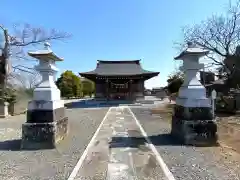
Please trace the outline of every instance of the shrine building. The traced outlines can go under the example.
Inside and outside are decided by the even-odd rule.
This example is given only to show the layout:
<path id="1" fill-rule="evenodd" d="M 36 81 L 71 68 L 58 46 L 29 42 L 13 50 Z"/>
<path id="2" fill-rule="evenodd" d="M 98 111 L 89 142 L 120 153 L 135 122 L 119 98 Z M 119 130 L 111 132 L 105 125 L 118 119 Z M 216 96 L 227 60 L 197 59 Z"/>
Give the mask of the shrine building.
<path id="1" fill-rule="evenodd" d="M 134 60 L 114 61 L 98 60 L 96 68 L 93 71 L 78 73 L 83 77 L 93 81 L 96 85 L 95 98 L 118 99 L 130 100 L 134 100 L 139 97 L 143 97 L 145 88 L 144 87 L 144 81 L 149 79 L 159 74 L 159 72 L 154 72 L 143 69 L 141 65 L 140 60 Z"/>

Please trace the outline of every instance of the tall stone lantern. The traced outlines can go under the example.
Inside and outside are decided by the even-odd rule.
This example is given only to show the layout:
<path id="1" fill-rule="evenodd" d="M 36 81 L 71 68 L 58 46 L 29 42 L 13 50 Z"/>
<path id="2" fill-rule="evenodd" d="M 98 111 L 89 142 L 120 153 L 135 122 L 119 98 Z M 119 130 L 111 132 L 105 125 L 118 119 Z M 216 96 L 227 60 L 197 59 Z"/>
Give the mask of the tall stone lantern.
<path id="1" fill-rule="evenodd" d="M 34 89 L 33 96 L 33 100 L 29 102 L 27 112 L 27 118 L 26 122 L 22 126 L 22 148 L 27 149 L 55 148 L 58 142 L 66 136 L 68 129 L 68 119 L 65 114 L 64 100 L 61 100 L 60 91 L 57 87 L 54 81 L 55 74 L 59 71 L 58 70 L 55 65 L 55 62 L 59 61 L 63 61 L 63 59 L 58 57 L 50 48 L 50 43 L 44 43 L 45 49 L 33 52 L 29 52 L 28 55 L 39 60 L 39 64 L 34 68 L 39 72 L 42 77 L 42 79 L 38 86 Z"/>
<path id="2" fill-rule="evenodd" d="M 172 119 L 172 129 L 171 134 L 177 137 L 180 137 L 184 144 L 189 144 L 216 143 L 217 139 L 217 135 L 216 134 L 217 130 L 217 126 L 214 120 L 211 105 L 211 100 L 206 97 L 206 90 L 204 86 L 200 82 L 197 78 L 197 74 L 205 65 L 199 63 L 199 59 L 209 53 L 209 51 L 203 49 L 192 43 L 188 43 L 188 46 L 186 50 L 182 52 L 179 56 L 175 57 L 175 60 L 183 60 L 183 65 L 180 69 L 184 71 L 184 81 L 182 85 L 179 90 L 178 95 L 176 102 Z"/>

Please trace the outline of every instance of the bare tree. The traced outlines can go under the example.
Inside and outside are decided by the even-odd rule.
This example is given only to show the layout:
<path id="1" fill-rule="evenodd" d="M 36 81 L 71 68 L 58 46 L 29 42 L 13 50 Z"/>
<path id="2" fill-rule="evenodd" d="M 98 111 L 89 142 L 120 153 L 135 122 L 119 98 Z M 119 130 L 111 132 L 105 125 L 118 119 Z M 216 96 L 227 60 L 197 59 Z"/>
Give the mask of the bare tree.
<path id="1" fill-rule="evenodd" d="M 202 22 L 191 27 L 183 28 L 184 38 L 184 45 L 188 42 L 193 42 L 202 47 L 210 51 L 208 58 L 212 60 L 212 65 L 219 65 L 220 72 L 224 71 L 228 77 L 233 72 L 231 72 L 224 61 L 226 59 L 232 58 L 232 56 L 235 56 L 235 51 L 240 41 L 240 8 L 239 10 L 240 4 L 240 0 L 238 0 L 233 6 L 230 1 L 229 6 L 225 15 L 214 15 L 210 18 Z"/>
<path id="2" fill-rule="evenodd" d="M 12 31 L 14 33 L 9 33 L 9 29 L 6 28 L 2 25 L 0 25 L 0 29 L 4 32 L 4 44 L 2 48 L 0 48 L 0 83 L 1 89 L 5 87 L 7 78 L 9 75 L 9 78 L 14 78 L 20 74 L 14 72 L 17 71 L 26 72 L 33 75 L 36 75 L 32 67 L 27 66 L 20 62 L 21 60 L 27 61 L 31 59 L 27 54 L 27 50 L 32 47 L 35 47 L 40 44 L 47 41 L 50 42 L 54 40 L 63 40 L 70 37 L 70 34 L 63 32 L 58 31 L 54 29 L 47 31 L 43 28 L 36 27 L 32 27 L 30 24 L 26 24 L 22 25 L 18 24 L 13 26 Z"/>
<path id="3" fill-rule="evenodd" d="M 31 74 L 27 73 L 24 74 L 26 75 L 21 77 L 25 77 L 22 82 L 25 88 L 32 89 L 34 89 L 41 81 L 41 75 L 37 72 L 35 70 L 35 72 Z"/>
<path id="4" fill-rule="evenodd" d="M 22 71 L 18 71 L 16 72 L 11 72 L 7 77 L 7 85 L 18 87 L 24 89 L 34 89 L 41 81 L 41 75 L 36 71 L 32 71 L 31 73 Z"/>
<path id="5" fill-rule="evenodd" d="M 8 53 L 11 53 L 11 59 L 16 60 L 29 60 L 29 56 L 27 55 L 26 50 L 27 49 L 32 46 L 36 47 L 38 45 L 44 42 L 48 41 L 59 40 L 63 40 L 70 37 L 70 34 L 69 34 L 65 32 L 61 32 L 54 29 L 47 31 L 45 29 L 37 27 L 32 27 L 32 26 L 28 24 L 23 24 L 25 25 L 14 25 L 13 28 L 13 34 L 8 33 L 8 31 L 4 26 L 0 26 L 4 31 L 4 35 L 5 41 L 4 47 L 2 48 L 4 53 L 5 54 L 9 56 L 10 54 Z M 18 70 L 28 71 L 22 66 L 13 66 L 14 69 L 20 69 Z"/>

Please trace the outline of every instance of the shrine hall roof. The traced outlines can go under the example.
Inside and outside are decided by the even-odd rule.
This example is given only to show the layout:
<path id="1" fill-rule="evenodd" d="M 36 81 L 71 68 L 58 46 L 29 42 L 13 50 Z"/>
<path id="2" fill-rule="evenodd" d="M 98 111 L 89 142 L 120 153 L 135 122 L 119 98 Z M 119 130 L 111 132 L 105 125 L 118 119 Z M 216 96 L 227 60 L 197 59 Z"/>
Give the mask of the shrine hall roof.
<path id="1" fill-rule="evenodd" d="M 91 75 L 102 76 L 122 76 L 141 75 L 149 75 L 156 76 L 160 73 L 146 70 L 141 67 L 140 60 L 128 60 L 114 61 L 98 60 L 97 67 L 92 71 L 80 73 L 81 76 Z"/>

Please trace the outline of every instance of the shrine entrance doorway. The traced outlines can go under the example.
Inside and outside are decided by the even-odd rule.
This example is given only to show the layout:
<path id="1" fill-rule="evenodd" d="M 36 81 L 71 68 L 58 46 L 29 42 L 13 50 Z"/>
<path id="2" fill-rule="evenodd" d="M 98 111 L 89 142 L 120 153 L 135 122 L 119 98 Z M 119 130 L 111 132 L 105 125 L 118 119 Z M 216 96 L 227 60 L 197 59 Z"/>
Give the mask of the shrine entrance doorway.
<path id="1" fill-rule="evenodd" d="M 119 100 L 126 100 L 130 99 L 131 94 L 130 81 L 123 81 L 121 82 L 112 80 L 110 81 L 109 82 L 109 97 L 110 99 Z"/>

